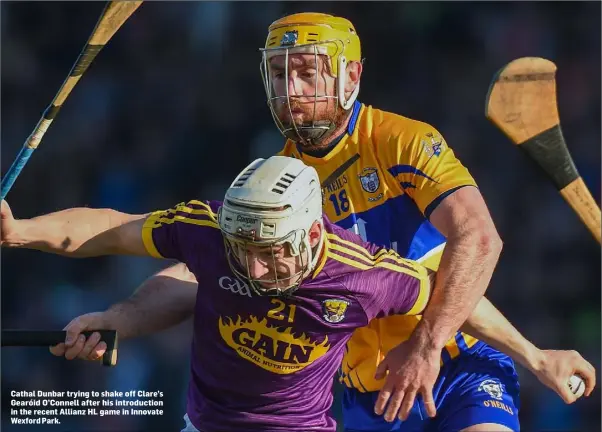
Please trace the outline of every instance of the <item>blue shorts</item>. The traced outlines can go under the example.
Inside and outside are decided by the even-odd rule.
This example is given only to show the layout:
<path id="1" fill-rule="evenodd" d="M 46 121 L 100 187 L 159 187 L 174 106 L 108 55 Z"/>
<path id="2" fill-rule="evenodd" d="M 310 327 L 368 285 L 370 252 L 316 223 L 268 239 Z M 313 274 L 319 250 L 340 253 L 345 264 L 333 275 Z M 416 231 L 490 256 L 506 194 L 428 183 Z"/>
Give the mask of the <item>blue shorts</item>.
<path id="1" fill-rule="evenodd" d="M 433 395 L 437 409 L 437 417 L 430 419 L 427 415 L 421 397 L 417 398 L 407 420 L 403 423 L 399 420 L 389 423 L 374 413 L 374 406 L 379 392 L 362 393 L 353 389 L 345 388 L 343 400 L 343 416 L 345 432 L 365 431 L 378 432 L 398 431 L 427 432 L 455 432 L 476 424 L 487 423 L 501 424 L 515 431 L 519 431 L 518 411 L 520 407 L 518 377 L 512 360 L 507 356 L 486 345 L 476 353 L 465 354 L 444 364 L 433 390 Z"/>

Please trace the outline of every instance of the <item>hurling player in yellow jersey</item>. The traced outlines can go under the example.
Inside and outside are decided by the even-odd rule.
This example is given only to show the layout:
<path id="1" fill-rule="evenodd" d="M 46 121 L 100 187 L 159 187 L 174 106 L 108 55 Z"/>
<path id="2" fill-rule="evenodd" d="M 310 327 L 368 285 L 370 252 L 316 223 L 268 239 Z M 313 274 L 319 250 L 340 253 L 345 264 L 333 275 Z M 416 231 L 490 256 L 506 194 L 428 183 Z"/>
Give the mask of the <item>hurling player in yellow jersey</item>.
<path id="1" fill-rule="evenodd" d="M 485 292 L 503 246 L 481 194 L 467 169 L 461 164 L 438 131 L 430 125 L 362 104 L 357 100 L 363 68 L 360 41 L 352 23 L 345 19 L 322 14 L 304 13 L 281 18 L 270 26 L 261 68 L 269 106 L 276 124 L 287 140 L 282 154 L 299 158 L 316 168 L 322 181 L 325 213 L 338 225 L 352 230 L 373 242 L 390 246 L 404 256 L 412 257 L 439 270 L 432 299 L 420 320 L 382 319 L 356 334 L 348 344 L 349 352 L 343 363 L 343 379 L 347 387 L 344 415 L 346 427 L 356 430 L 391 430 L 377 415 L 384 414 L 387 421 L 393 421 L 397 415 L 404 420 L 413 412 L 406 429 L 417 430 L 421 420 L 439 413 L 436 422 L 446 430 L 499 426 L 512 430 L 518 429 L 518 380 L 511 360 L 483 343 L 456 333 Z M 492 397 L 483 388 L 489 382 L 502 390 L 499 395 L 505 409 L 491 409 L 481 404 Z M 403 367 L 390 373 L 383 383 L 389 358 L 401 359 Z M 441 358 L 449 363 L 436 383 Z M 475 361 L 488 364 L 478 373 L 472 373 Z M 404 339 L 407 343 L 387 353 L 387 349 Z M 472 356 L 460 355 L 460 351 L 474 352 Z M 387 355 L 375 371 L 382 354 Z M 423 397 L 415 403 L 417 393 Z"/>
<path id="2" fill-rule="evenodd" d="M 466 168 L 460 163 L 439 132 L 428 124 L 376 109 L 357 101 L 363 67 L 359 38 L 352 24 L 345 19 L 317 13 L 302 13 L 283 18 L 271 24 L 262 56 L 261 70 L 270 109 L 276 124 L 287 140 L 281 154 L 295 157 L 316 168 L 322 183 L 324 211 L 332 221 L 374 243 L 386 245 L 438 272 L 434 293 L 421 319 L 398 316 L 374 320 L 368 327 L 357 330 L 348 345 L 348 352 L 342 364 L 342 381 L 345 385 L 344 418 L 346 431 L 435 430 L 518 430 L 518 379 L 511 359 L 486 344 L 458 331 L 481 299 L 489 282 L 501 250 L 501 242 L 479 190 Z M 558 377 L 574 373 L 582 359 L 564 351 L 557 354 L 535 350 L 523 339 L 519 344 L 516 332 L 490 304 L 481 301 L 478 309 L 482 325 L 479 329 L 489 335 L 568 402 L 573 401 Z M 163 286 L 161 308 L 169 304 L 165 296 L 176 295 L 167 285 L 178 285 L 164 280 L 172 272 L 184 271 L 173 267 L 147 282 L 149 292 Z M 384 375 L 391 360 L 403 366 Z M 89 355 L 97 340 L 86 345 L 83 357 Z M 82 351 L 81 345 L 70 351 L 71 358 Z M 55 349 L 57 355 L 65 354 L 65 346 Z M 158 319 L 153 319 L 153 330 L 159 327 Z M 589 380 L 587 395 L 594 386 Z M 407 342 L 394 349 L 402 340 Z"/>

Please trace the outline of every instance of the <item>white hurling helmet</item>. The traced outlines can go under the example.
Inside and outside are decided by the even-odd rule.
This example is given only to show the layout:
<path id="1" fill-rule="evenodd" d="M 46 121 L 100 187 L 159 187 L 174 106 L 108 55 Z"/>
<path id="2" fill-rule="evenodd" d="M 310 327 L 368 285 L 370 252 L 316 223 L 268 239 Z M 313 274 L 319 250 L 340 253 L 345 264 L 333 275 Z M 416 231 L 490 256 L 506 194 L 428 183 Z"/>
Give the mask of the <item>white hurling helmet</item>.
<path id="1" fill-rule="evenodd" d="M 232 270 L 239 276 L 248 280 L 253 290 L 260 295 L 289 295 L 297 288 L 301 281 L 315 266 L 319 256 L 319 250 L 313 252 L 309 243 L 308 231 L 315 221 L 322 221 L 322 198 L 319 178 L 315 169 L 306 165 L 298 159 L 281 156 L 274 156 L 267 159 L 258 159 L 242 170 L 227 190 L 223 204 L 219 211 L 218 222 L 225 239 L 228 261 Z M 292 256 L 301 256 L 301 270 L 295 274 L 280 279 L 275 272 L 272 279 L 259 281 L 252 278 L 246 264 L 242 263 L 237 251 L 246 250 L 247 246 L 269 247 L 288 243 Z M 267 282 L 273 284 L 277 288 L 267 288 L 260 283 Z M 271 259 L 275 262 L 273 251 Z M 244 259 L 248 259 L 246 252 Z"/>

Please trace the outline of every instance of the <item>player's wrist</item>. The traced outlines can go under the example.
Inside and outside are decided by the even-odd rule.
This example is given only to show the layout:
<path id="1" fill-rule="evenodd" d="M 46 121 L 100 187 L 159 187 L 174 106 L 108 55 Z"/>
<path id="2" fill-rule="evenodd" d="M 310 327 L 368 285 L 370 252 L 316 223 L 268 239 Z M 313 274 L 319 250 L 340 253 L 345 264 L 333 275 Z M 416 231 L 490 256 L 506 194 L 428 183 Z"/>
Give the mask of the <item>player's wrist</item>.
<path id="1" fill-rule="evenodd" d="M 526 352 L 524 356 L 525 360 L 523 366 L 529 370 L 532 373 L 536 374 L 541 371 L 545 368 L 546 360 L 546 355 L 544 351 L 532 345 Z"/>
<path id="2" fill-rule="evenodd" d="M 118 333 L 120 340 L 131 338 L 134 333 L 131 328 L 132 326 L 128 320 L 128 311 L 121 308 L 120 305 L 112 305 L 110 308 L 103 312 L 99 312 L 97 318 L 103 329 L 110 330 L 114 330 Z"/>
<path id="3" fill-rule="evenodd" d="M 410 337 L 409 341 L 421 349 L 427 351 L 440 351 L 443 349 L 449 338 L 442 336 L 440 331 L 439 333 L 429 321 L 423 318 L 415 328 Z"/>
<path id="4" fill-rule="evenodd" d="M 3 235 L 3 246 L 15 248 L 22 247 L 26 248 L 35 242 L 35 238 L 31 238 L 31 233 L 35 231 L 35 227 L 30 220 L 24 219 L 20 220 L 13 220 L 11 223 L 10 230 Z"/>

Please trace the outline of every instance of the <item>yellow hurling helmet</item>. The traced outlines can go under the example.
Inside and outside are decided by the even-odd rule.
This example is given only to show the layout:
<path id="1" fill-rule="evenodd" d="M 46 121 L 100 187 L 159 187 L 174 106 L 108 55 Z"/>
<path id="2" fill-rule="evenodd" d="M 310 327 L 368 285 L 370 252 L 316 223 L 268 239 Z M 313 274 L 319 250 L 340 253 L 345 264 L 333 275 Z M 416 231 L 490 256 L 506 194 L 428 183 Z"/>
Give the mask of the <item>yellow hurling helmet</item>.
<path id="1" fill-rule="evenodd" d="M 326 56 L 328 63 L 328 70 L 337 80 L 336 95 L 317 95 L 317 78 L 314 96 L 316 103 L 318 98 L 322 100 L 336 99 L 341 108 L 346 111 L 352 107 L 357 97 L 359 90 L 359 82 L 349 98 L 345 98 L 346 64 L 351 61 L 361 61 L 361 47 L 359 38 L 352 23 L 347 19 L 326 14 L 318 13 L 300 13 L 287 16 L 276 21 L 271 24 L 264 48 L 260 50 L 262 54 L 261 72 L 270 108 L 275 121 L 282 133 L 287 137 L 297 141 L 315 141 L 325 136 L 327 132 L 332 130 L 334 125 L 333 121 L 316 121 L 314 105 L 314 120 L 307 124 L 299 126 L 293 122 L 289 125 L 282 124 L 275 111 L 275 104 L 288 104 L 290 97 L 287 86 L 286 95 L 274 95 L 273 77 L 270 71 L 270 59 L 275 56 L 285 56 L 285 78 L 288 82 L 288 54 L 311 54 L 315 56 Z"/>

